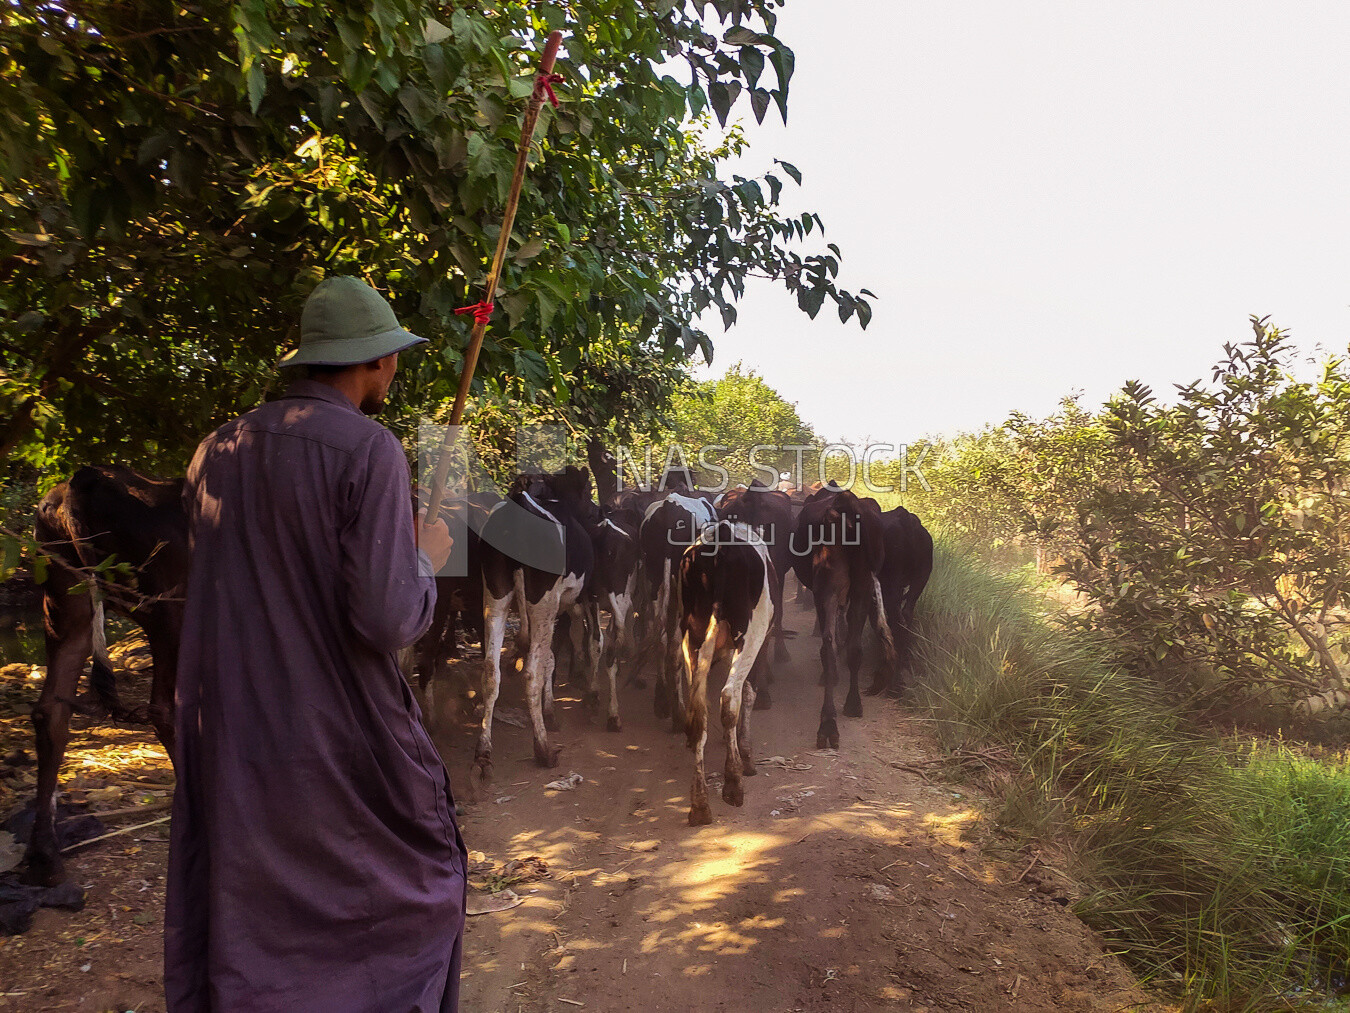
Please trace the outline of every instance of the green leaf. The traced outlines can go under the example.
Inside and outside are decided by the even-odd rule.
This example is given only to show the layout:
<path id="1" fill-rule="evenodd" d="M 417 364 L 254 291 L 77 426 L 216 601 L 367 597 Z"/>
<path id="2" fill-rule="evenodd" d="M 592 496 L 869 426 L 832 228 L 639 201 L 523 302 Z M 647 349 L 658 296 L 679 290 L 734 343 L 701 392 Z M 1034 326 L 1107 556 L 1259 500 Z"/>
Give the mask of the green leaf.
<path id="1" fill-rule="evenodd" d="M 541 237 L 533 237 L 521 246 L 517 251 L 514 257 L 516 264 L 525 263 L 537 256 L 543 249 L 546 241 Z"/>
<path id="2" fill-rule="evenodd" d="M 453 33 L 450 28 L 429 15 L 424 22 L 424 43 L 435 45 L 450 39 Z"/>
<path id="3" fill-rule="evenodd" d="M 711 103 L 721 125 L 725 127 L 728 115 L 731 107 L 742 90 L 742 85 L 735 81 L 728 82 L 714 81 L 709 86 L 708 95 Z"/>
<path id="4" fill-rule="evenodd" d="M 780 160 L 776 160 L 786 173 L 799 185 L 802 183 L 802 176 L 800 172 L 795 166 Z"/>
<path id="5" fill-rule="evenodd" d="M 766 114 L 771 98 L 770 94 L 765 90 L 756 88 L 750 92 L 752 109 L 757 122 L 762 123 Z"/>
<path id="6" fill-rule="evenodd" d="M 251 111 L 256 114 L 266 91 L 266 78 L 261 66 L 255 63 L 249 69 L 247 75 L 247 87 Z"/>
<path id="7" fill-rule="evenodd" d="M 755 48 L 748 46 L 741 49 L 740 54 L 740 62 L 746 85 L 752 89 L 756 86 L 759 78 L 763 71 L 765 64 L 765 59 L 763 53 Z M 768 98 L 767 94 L 765 100 L 767 105 Z"/>

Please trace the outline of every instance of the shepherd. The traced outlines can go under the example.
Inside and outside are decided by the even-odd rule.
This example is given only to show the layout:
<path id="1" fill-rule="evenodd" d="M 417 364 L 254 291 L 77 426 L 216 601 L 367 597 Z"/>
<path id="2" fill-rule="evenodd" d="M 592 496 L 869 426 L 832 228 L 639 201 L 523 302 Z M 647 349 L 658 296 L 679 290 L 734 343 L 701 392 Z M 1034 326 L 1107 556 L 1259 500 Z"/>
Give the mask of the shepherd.
<path id="1" fill-rule="evenodd" d="M 456 1011 L 466 896 L 466 862 L 447 774 L 395 657 L 431 624 L 436 573 L 452 548 L 445 523 L 413 518 L 408 464 L 398 438 L 369 416 L 380 410 L 396 371 L 399 352 L 425 340 L 401 328 L 387 300 L 360 278 L 331 277 L 318 284 L 304 306 L 299 347 L 280 362 L 306 371 L 282 396 L 221 427 L 199 445 L 183 490 L 192 543 L 176 701 L 177 756 L 165 922 L 165 988 L 170 1013 L 219 1011 Z"/>

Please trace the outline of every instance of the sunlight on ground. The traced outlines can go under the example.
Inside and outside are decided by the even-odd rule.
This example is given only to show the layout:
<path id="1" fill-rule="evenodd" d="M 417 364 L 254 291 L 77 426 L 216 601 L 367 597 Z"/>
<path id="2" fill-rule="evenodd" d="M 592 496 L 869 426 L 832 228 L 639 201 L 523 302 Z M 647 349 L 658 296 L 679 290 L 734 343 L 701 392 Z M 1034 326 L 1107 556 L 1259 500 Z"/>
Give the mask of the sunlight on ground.
<path id="1" fill-rule="evenodd" d="M 973 810 L 965 810 L 945 817 L 935 813 L 928 813 L 923 820 L 923 824 L 936 839 L 954 848 L 960 849 L 965 846 L 964 832 L 980 820 L 980 814 Z"/>
<path id="2" fill-rule="evenodd" d="M 735 888 L 737 880 L 762 863 L 756 860 L 766 851 L 786 845 L 789 841 L 780 835 L 748 831 L 721 833 L 717 838 L 690 841 L 690 850 L 705 852 L 715 848 L 724 853 L 716 856 L 695 854 L 687 864 L 669 870 L 664 878 L 668 886 L 681 891 L 682 899 L 691 904 L 709 904 L 719 901 Z"/>

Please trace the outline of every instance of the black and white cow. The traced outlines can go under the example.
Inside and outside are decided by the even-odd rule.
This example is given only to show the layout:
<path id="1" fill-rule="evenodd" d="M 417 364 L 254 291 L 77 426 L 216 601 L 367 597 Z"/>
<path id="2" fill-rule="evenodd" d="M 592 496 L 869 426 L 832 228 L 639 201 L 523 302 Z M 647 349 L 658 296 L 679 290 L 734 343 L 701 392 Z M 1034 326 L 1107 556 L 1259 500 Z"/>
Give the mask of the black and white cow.
<path id="1" fill-rule="evenodd" d="M 639 536 L 648 603 L 654 602 L 649 641 L 656 652 L 659 668 L 654 699 L 654 712 L 658 718 L 671 717 L 673 733 L 683 730 L 686 722 L 686 706 L 683 697 L 683 681 L 678 676 L 679 658 L 680 586 L 677 578 L 680 559 L 685 550 L 695 544 L 701 531 L 717 520 L 715 510 L 706 499 L 672 491 L 646 508 Z"/>
<path id="2" fill-rule="evenodd" d="M 500 660 L 507 614 L 514 600 L 528 632 L 524 671 L 535 758 L 544 767 L 556 766 L 560 749 L 549 744 L 547 732 L 557 728 L 553 710 L 554 629 L 559 612 L 566 611 L 584 643 L 582 652 L 593 673 L 599 652 L 599 623 L 584 594 L 594 567 L 594 549 L 587 525 L 594 523 L 598 509 L 590 498 L 589 472 L 570 467 L 558 476 L 522 476 L 510 496 L 491 510 L 481 530 L 484 598 L 484 705 L 475 763 L 484 778 L 490 777 L 492 719 L 501 684 Z"/>
<path id="3" fill-rule="evenodd" d="M 722 797 L 729 805 L 742 806 L 744 799 L 742 777 L 756 774 L 748 740 L 750 714 L 756 697 L 756 683 L 764 672 L 768 654 L 761 651 L 776 613 L 781 610 L 772 563 L 764 541 L 748 524 L 723 520 L 707 527 L 681 556 L 679 574 L 681 653 L 684 664 L 684 687 L 689 703 L 686 733 L 695 758 L 689 818 L 691 826 L 712 823 L 704 769 L 704 751 L 707 738 L 707 686 L 712 664 L 729 656 L 730 665 L 721 695 L 721 714 L 726 752 Z"/>
<path id="4" fill-rule="evenodd" d="M 639 575 L 638 518 L 625 510 L 607 510 L 603 520 L 591 530 L 595 557 L 594 577 L 589 592 L 598 604 L 609 611 L 611 618 L 609 633 L 601 641 L 601 666 L 607 691 L 607 729 L 616 732 L 622 729 L 618 698 L 618 672 L 621 660 L 634 654 L 632 613 Z"/>
<path id="5" fill-rule="evenodd" d="M 718 498 L 717 507 L 719 517 L 724 520 L 741 521 L 750 525 L 765 541 L 776 575 L 778 599 L 782 598 L 783 582 L 792 562 L 790 543 L 794 525 L 794 512 L 790 498 L 787 493 L 767 488 L 757 480 L 751 486 L 732 489 Z M 773 636 L 775 641 L 776 661 L 785 663 L 789 658 L 780 610 L 775 617 Z M 765 701 L 761 698 L 760 705 L 762 710 Z"/>

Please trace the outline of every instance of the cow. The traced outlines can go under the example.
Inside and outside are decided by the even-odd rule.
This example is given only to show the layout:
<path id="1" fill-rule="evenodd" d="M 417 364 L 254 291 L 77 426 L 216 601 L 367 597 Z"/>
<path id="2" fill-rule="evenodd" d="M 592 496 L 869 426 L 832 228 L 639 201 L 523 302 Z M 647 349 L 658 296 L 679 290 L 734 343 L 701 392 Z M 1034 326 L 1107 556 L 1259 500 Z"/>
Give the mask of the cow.
<path id="1" fill-rule="evenodd" d="M 719 521 L 703 529 L 696 542 L 681 554 L 678 577 L 684 690 L 689 702 L 686 729 L 688 745 L 696 753 L 688 822 L 694 826 L 712 823 L 704 767 L 704 752 L 707 736 L 707 683 L 713 663 L 730 656 L 730 666 L 721 695 L 721 715 L 726 751 L 722 795 L 725 802 L 738 808 L 744 801 L 742 777 L 755 775 L 748 737 L 749 714 L 755 705 L 756 683 L 764 669 L 761 649 L 782 603 L 775 593 L 777 583 L 765 541 L 744 522 Z"/>
<path id="2" fill-rule="evenodd" d="M 478 532 L 491 508 L 499 497 L 481 494 L 473 494 L 466 498 L 447 502 L 441 512 L 456 540 L 447 574 L 436 576 L 436 603 L 431 625 L 415 645 L 416 664 L 424 717 L 429 727 L 434 724 L 438 712 L 434 697 L 436 681 L 443 660 L 460 656 L 456 633 L 459 617 L 465 617 L 467 630 L 483 643 L 483 606 L 481 544 Z"/>
<path id="3" fill-rule="evenodd" d="M 697 539 L 703 528 L 716 522 L 716 513 L 706 499 L 672 491 L 647 507 L 639 533 L 642 566 L 646 579 L 645 597 L 648 604 L 655 602 L 649 638 L 654 644 L 659 665 L 653 707 L 658 719 L 671 718 L 671 731 L 678 733 L 684 729 L 687 717 L 682 681 L 678 676 L 678 645 L 680 612 L 678 572 L 681 556 Z"/>
<path id="4" fill-rule="evenodd" d="M 507 614 L 514 600 L 529 634 L 524 671 L 536 762 L 545 767 L 557 766 L 560 750 L 548 742 L 548 731 L 557 729 L 553 702 L 554 630 L 559 611 L 568 612 L 586 651 L 593 672 L 601 644 L 598 618 L 584 596 L 594 568 L 594 547 L 588 529 L 599 517 L 599 507 L 591 500 L 589 471 L 570 466 L 558 475 L 520 476 L 507 499 L 496 505 L 483 523 L 481 551 L 484 601 L 483 711 L 474 764 L 485 781 L 492 776 L 492 719 L 501 683 L 500 660 Z"/>
<path id="5" fill-rule="evenodd" d="M 800 582 L 812 591 L 822 643 L 820 653 L 823 670 L 824 696 L 816 748 L 838 748 L 839 742 L 833 691 L 838 678 L 838 652 L 836 642 L 840 618 L 848 619 L 845 640 L 851 685 L 843 709 L 844 716 L 862 717 L 858 678 L 862 660 L 862 635 L 871 611 L 882 641 L 887 668 L 894 672 L 897 662 L 890 626 L 883 615 L 883 598 L 878 578 L 884 563 L 883 520 L 875 500 L 859 498 L 850 491 L 827 486 L 814 493 L 803 506 L 792 539 L 793 566 Z"/>
<path id="6" fill-rule="evenodd" d="M 601 647 L 601 665 L 607 690 L 607 730 L 614 732 L 623 730 L 618 700 L 618 669 L 624 654 L 632 652 L 633 639 L 632 613 L 639 575 L 640 550 L 638 536 L 641 518 L 628 509 L 605 509 L 603 520 L 591 531 L 595 560 L 594 578 L 589 592 L 598 603 L 609 611 L 611 616 L 610 630 Z M 588 693 L 588 701 L 597 700 L 598 691 Z"/>
<path id="7" fill-rule="evenodd" d="M 884 692 L 897 697 L 902 689 L 902 673 L 912 667 L 914 643 L 913 620 L 916 602 L 929 581 L 933 568 L 933 539 L 918 517 L 901 506 L 882 513 L 884 556 L 878 577 L 884 608 L 885 621 L 889 628 L 899 664 L 891 671 L 879 670 L 868 693 L 874 695 Z"/>
<path id="8" fill-rule="evenodd" d="M 760 535 L 766 544 L 774 567 L 778 599 L 782 599 L 783 583 L 792 561 L 790 542 L 794 524 L 792 502 L 786 493 L 766 488 L 757 481 L 749 487 L 739 487 L 719 496 L 718 512 L 720 519 L 745 522 Z M 776 647 L 775 661 L 782 663 L 790 660 L 782 624 L 782 609 L 775 613 L 773 634 Z M 765 705 L 765 696 L 761 693 L 760 707 Z"/>
<path id="9" fill-rule="evenodd" d="M 174 757 L 173 704 L 188 564 L 188 525 L 182 502 L 183 480 L 159 480 L 119 466 L 82 467 L 66 482 L 56 485 L 37 505 L 35 538 L 52 560 L 43 589 L 48 670 L 32 714 L 39 762 L 34 825 L 26 854 L 24 881 L 53 887 L 66 879 L 55 830 L 55 796 L 80 674 L 103 631 L 92 594 L 71 592 L 88 579 L 87 571 L 109 557 L 135 568 L 136 582 L 134 593 L 104 581 L 106 603 L 136 621 L 145 632 L 151 649 L 153 671 L 148 718 L 171 761 Z M 95 665 L 95 692 L 115 717 L 130 717 L 111 688 L 110 670 Z"/>

